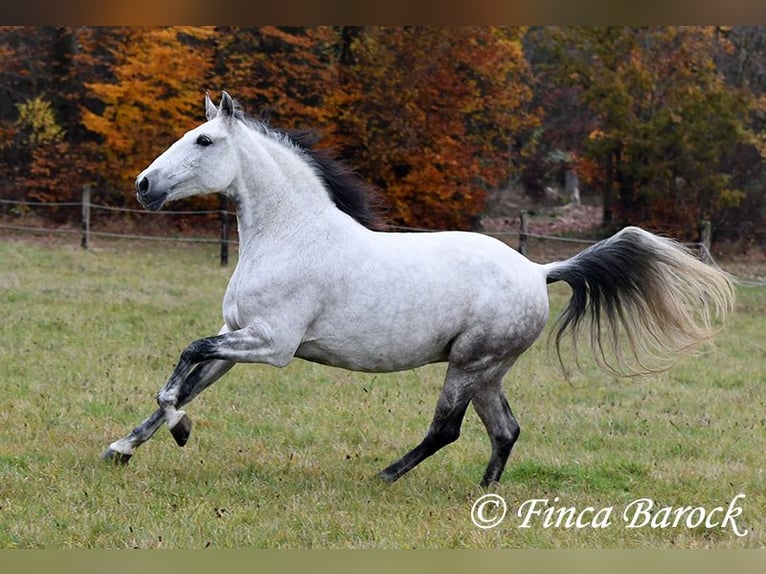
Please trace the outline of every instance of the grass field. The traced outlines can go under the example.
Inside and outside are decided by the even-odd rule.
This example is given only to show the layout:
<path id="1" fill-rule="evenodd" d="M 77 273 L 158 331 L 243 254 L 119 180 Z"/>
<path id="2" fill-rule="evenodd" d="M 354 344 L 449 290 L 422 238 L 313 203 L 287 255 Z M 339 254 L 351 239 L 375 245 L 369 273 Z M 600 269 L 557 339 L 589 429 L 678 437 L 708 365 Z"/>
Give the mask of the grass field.
<path id="1" fill-rule="evenodd" d="M 0 548 L 447 548 L 666 548 L 689 547 L 748 548 L 766 546 L 766 288 L 739 288 L 737 312 L 709 355 L 686 359 L 665 375 L 633 380 L 615 380 L 586 363 L 569 384 L 541 340 L 525 354 L 505 381 L 509 399 L 523 430 L 501 484 L 491 489 L 506 501 L 509 514 L 495 529 L 479 529 L 471 520 L 472 505 L 485 491 L 478 487 L 490 450 L 479 418 L 469 409 L 461 438 L 391 486 L 380 482 L 375 474 L 418 442 L 428 426 L 445 368 L 438 365 L 391 375 L 358 374 L 297 361 L 284 369 L 240 365 L 187 408 L 195 423 L 190 443 L 180 450 L 164 428 L 138 451 L 128 467 L 113 467 L 98 460 L 104 447 L 127 432 L 155 408 L 154 397 L 187 342 L 218 331 L 221 300 L 231 269 L 218 268 L 214 249 L 105 242 L 87 253 L 70 246 L 5 240 L 0 243 L 0 390 Z M 658 507 L 727 507 L 736 496 L 742 512 L 735 521 L 742 537 L 730 525 L 629 528 L 621 516 L 633 500 L 650 497 Z M 551 508 L 572 507 L 585 512 L 613 509 L 610 523 L 602 528 L 546 526 L 543 516 L 532 517 L 526 529 L 516 513 L 528 501 L 547 498 Z M 557 285 L 551 288 L 554 312 L 564 304 L 569 290 Z"/>

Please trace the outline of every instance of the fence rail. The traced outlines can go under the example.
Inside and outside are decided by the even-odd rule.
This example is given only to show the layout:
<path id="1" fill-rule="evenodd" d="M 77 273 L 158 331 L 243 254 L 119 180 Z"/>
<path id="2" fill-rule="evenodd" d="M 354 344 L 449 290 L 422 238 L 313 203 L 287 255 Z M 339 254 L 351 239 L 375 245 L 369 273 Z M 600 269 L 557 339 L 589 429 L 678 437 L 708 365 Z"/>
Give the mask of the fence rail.
<path id="1" fill-rule="evenodd" d="M 87 186 L 83 188 L 81 202 L 48 202 L 28 200 L 12 200 L 0 198 L 0 205 L 8 205 L 39 208 L 81 208 L 81 229 L 71 228 L 39 227 L 0 222 L 0 229 L 37 233 L 80 235 L 82 249 L 89 249 L 92 237 L 116 238 L 163 242 L 220 244 L 220 262 L 223 267 L 229 264 L 229 246 L 238 244 L 238 240 L 230 239 L 231 217 L 236 217 L 236 213 L 230 210 L 228 199 L 223 196 L 218 210 L 163 210 L 159 212 L 150 212 L 143 209 L 118 207 L 97 204 L 92 201 L 91 189 Z M 161 216 L 218 216 L 220 230 L 219 237 L 195 237 L 150 235 L 99 231 L 91 228 L 93 211 Z M 520 225 L 519 230 L 487 231 L 483 233 L 500 238 L 518 237 L 518 251 L 527 256 L 529 239 L 566 243 L 590 245 L 598 241 L 590 239 L 547 235 L 529 232 L 529 213 L 523 209 L 519 215 Z M 708 263 L 716 264 L 710 251 L 711 241 L 711 225 L 709 221 L 702 221 L 700 225 L 699 241 L 684 245 L 698 252 L 700 258 Z M 390 226 L 393 231 L 430 232 L 435 230 L 414 227 Z M 747 286 L 766 286 L 766 282 L 741 279 L 736 279 L 739 284 Z"/>
<path id="2" fill-rule="evenodd" d="M 228 200 L 221 195 L 220 209 L 214 210 L 165 210 L 154 213 L 142 209 L 118 207 L 98 204 L 92 201 L 91 187 L 85 186 L 82 191 L 81 201 L 57 202 L 48 202 L 28 200 L 16 200 L 0 199 L 0 205 L 9 205 L 30 208 L 81 208 L 81 220 L 79 229 L 70 228 L 38 227 L 0 222 L 0 229 L 38 233 L 67 234 L 79 234 L 82 249 L 89 249 L 92 237 L 118 238 L 136 240 L 218 244 L 221 246 L 220 259 L 222 267 L 228 265 L 229 257 L 229 246 L 239 243 L 230 238 L 230 218 L 237 215 L 229 210 Z M 116 213 L 168 216 L 204 216 L 215 215 L 219 218 L 220 232 L 219 238 L 150 235 L 112 232 L 94 230 L 91 225 L 94 211 L 102 211 Z"/>
<path id="3" fill-rule="evenodd" d="M 148 212 L 144 209 L 116 207 L 96 204 L 92 201 L 90 188 L 86 186 L 82 192 L 82 200 L 78 202 L 46 202 L 26 200 L 12 200 L 0 199 L 0 204 L 34 207 L 80 207 L 82 211 L 80 230 L 72 229 L 38 228 L 29 226 L 0 223 L 0 229 L 36 232 L 80 234 L 83 249 L 89 249 L 91 237 L 123 238 L 137 240 L 203 243 L 219 243 L 221 247 L 221 265 L 228 265 L 228 246 L 238 242 L 230 239 L 230 217 L 237 215 L 228 209 L 228 200 L 221 195 L 221 207 L 217 210 L 164 210 L 160 212 Z M 215 215 L 219 217 L 221 233 L 219 238 L 197 238 L 176 236 L 172 237 L 96 231 L 91 228 L 91 215 L 93 210 L 99 210 L 122 213 L 149 214 L 169 216 Z M 595 244 L 596 240 L 537 234 L 529 231 L 528 211 L 522 210 L 520 214 L 520 231 L 503 231 L 485 232 L 486 234 L 498 237 L 518 236 L 518 251 L 527 256 L 528 239 L 535 239 L 588 245 Z M 710 251 L 710 222 L 702 222 L 699 242 L 688 245 L 699 250 L 701 258 L 711 260 Z M 400 226 L 391 226 L 392 230 L 419 232 L 432 232 L 433 230 L 421 228 Z"/>

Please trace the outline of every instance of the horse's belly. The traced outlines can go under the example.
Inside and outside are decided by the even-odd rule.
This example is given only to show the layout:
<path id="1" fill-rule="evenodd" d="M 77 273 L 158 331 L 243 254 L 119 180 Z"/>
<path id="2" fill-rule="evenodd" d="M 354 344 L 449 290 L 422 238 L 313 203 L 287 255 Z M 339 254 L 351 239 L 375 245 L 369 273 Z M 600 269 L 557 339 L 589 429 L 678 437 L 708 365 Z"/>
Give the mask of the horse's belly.
<path id="1" fill-rule="evenodd" d="M 374 334 L 360 334 L 347 338 L 335 336 L 328 338 L 304 341 L 295 353 L 297 357 L 322 364 L 363 372 L 392 372 L 410 369 L 431 363 L 448 360 L 449 338 L 432 335 L 422 339 L 405 336 L 386 335 L 382 333 Z"/>

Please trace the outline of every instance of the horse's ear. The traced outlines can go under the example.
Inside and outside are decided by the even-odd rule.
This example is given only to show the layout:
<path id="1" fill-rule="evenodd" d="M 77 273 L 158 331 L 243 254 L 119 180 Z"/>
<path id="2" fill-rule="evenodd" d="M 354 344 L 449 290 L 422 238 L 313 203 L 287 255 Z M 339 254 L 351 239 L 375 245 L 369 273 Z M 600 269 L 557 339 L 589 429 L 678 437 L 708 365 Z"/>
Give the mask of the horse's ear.
<path id="1" fill-rule="evenodd" d="M 220 106 L 219 111 L 223 113 L 225 117 L 231 117 L 234 115 L 234 111 L 235 107 L 234 102 L 230 95 L 225 91 L 223 91 Z"/>
<path id="2" fill-rule="evenodd" d="M 218 110 L 217 108 L 210 98 L 209 93 L 205 91 L 205 111 L 207 120 L 212 120 L 217 116 Z"/>

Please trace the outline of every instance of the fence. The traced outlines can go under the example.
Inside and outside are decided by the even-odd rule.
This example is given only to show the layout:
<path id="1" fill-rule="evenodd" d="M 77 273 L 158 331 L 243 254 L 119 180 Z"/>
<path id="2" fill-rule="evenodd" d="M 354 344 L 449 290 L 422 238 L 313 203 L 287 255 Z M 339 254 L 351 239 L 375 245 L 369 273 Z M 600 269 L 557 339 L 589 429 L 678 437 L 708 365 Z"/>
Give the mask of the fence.
<path id="1" fill-rule="evenodd" d="M 0 199 L 0 205 L 9 205 L 30 208 L 78 208 L 81 212 L 81 224 L 79 229 L 65 228 L 37 227 L 0 222 L 0 229 L 40 233 L 79 234 L 81 247 L 86 250 L 91 246 L 91 237 L 119 238 L 137 240 L 197 243 L 220 243 L 220 260 L 222 267 L 229 264 L 229 246 L 238 244 L 230 236 L 231 227 L 230 222 L 232 216 L 237 216 L 234 212 L 230 211 L 227 198 L 221 196 L 220 208 L 216 210 L 185 210 L 181 211 L 165 210 L 154 214 L 145 210 L 109 206 L 93 203 L 91 188 L 86 186 L 82 191 L 82 199 L 78 202 L 55 202 L 23 201 Z M 219 223 L 220 233 L 218 238 L 206 237 L 166 236 L 97 231 L 91 228 L 93 211 L 103 211 L 113 213 L 171 216 L 217 216 Z"/>
<path id="2" fill-rule="evenodd" d="M 522 210 L 520 213 L 519 252 L 526 256 L 528 239 L 532 238 L 582 243 L 595 244 L 596 240 L 589 240 L 549 236 L 530 233 L 528 229 L 529 216 L 527 210 Z M 685 244 L 689 247 L 696 247 L 699 251 L 700 258 L 708 263 L 713 263 L 713 259 L 710 251 L 712 236 L 712 229 L 710 221 L 704 220 L 700 223 L 699 232 L 699 241 L 691 244 Z"/>
<path id="3" fill-rule="evenodd" d="M 229 260 L 229 246 L 239 244 L 230 237 L 231 219 L 237 215 L 229 209 L 228 200 L 223 196 L 218 210 L 194 210 L 150 212 L 145 210 L 107 206 L 93 203 L 91 188 L 86 186 L 82 191 L 81 202 L 53 202 L 23 201 L 0 199 L 0 205 L 48 208 L 78 208 L 81 212 L 81 224 L 79 229 L 65 228 L 35 227 L 0 222 L 0 229 L 40 233 L 54 233 L 79 234 L 82 249 L 90 248 L 91 237 L 120 238 L 137 240 L 197 243 L 216 243 L 220 245 L 220 264 L 227 267 Z M 97 231 L 93 230 L 91 224 L 94 211 L 148 215 L 175 216 L 217 216 L 220 232 L 218 238 L 208 237 L 164 236 Z M 498 231 L 486 233 L 504 240 L 514 236 L 518 237 L 518 251 L 527 256 L 529 238 L 554 242 L 590 245 L 597 242 L 594 240 L 537 234 L 529 231 L 529 215 L 527 211 L 522 210 L 519 217 L 520 226 L 518 231 Z M 700 225 L 699 241 L 686 246 L 697 250 L 701 259 L 709 263 L 715 263 L 710 251 L 711 241 L 711 225 L 709 221 L 702 221 Z M 418 228 L 392 226 L 392 230 L 420 232 L 428 232 L 433 230 Z M 739 284 L 753 286 L 764 286 L 766 283 L 760 281 L 738 280 Z"/>

